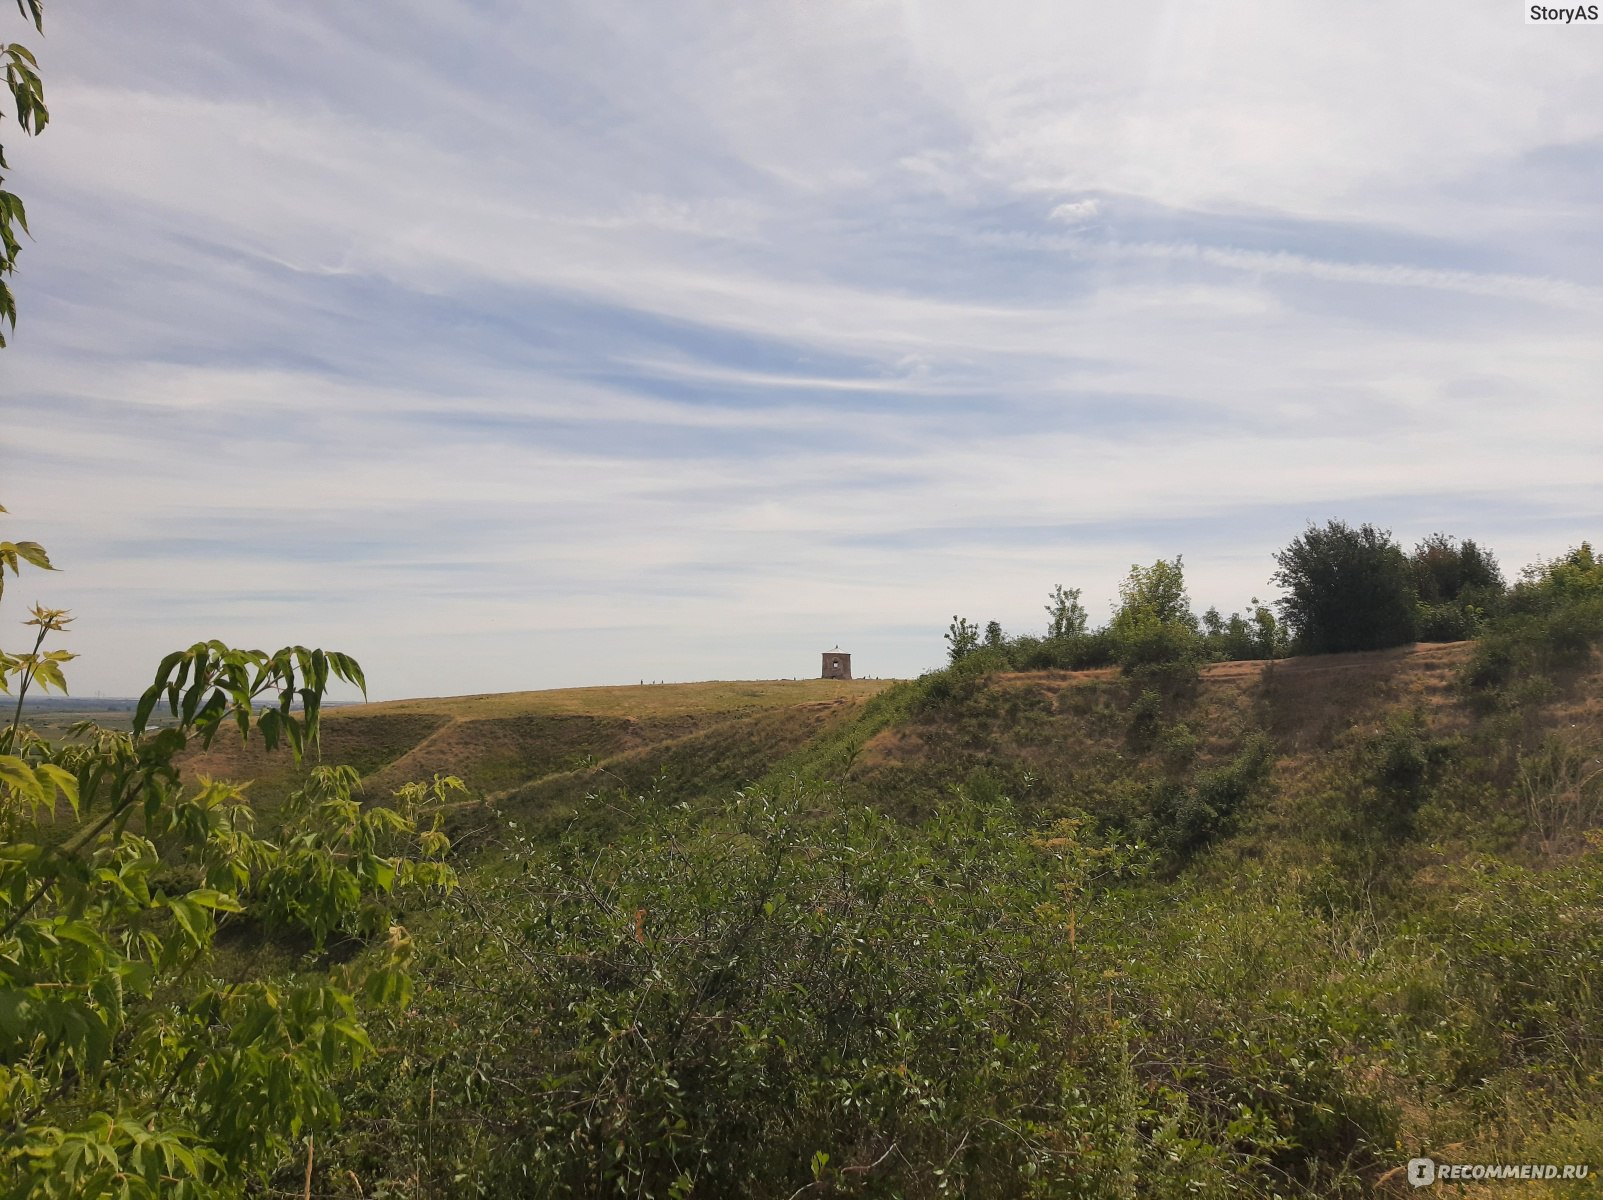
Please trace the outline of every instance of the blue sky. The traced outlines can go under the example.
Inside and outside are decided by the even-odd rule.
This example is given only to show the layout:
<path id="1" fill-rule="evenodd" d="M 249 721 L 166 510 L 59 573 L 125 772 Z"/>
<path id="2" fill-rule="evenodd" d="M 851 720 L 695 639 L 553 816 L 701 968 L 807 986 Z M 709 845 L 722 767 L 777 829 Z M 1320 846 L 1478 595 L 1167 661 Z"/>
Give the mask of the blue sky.
<path id="1" fill-rule="evenodd" d="M 1510 569 L 1603 532 L 1603 29 L 1524 25 L 1519 4 L 1387 5 L 778 2 L 257 4 L 105 0 L 53 7 L 39 50 L 54 122 L 36 142 L 9 137 L 10 183 L 28 201 L 35 239 L 19 259 L 19 330 L 0 360 L 8 537 L 42 540 L 64 571 L 8 590 L 9 625 L 32 598 L 75 610 L 76 692 L 136 693 L 166 650 L 209 636 L 265 647 L 302 641 L 356 654 L 378 698 L 636 681 L 810 675 L 829 646 L 852 649 L 859 674 L 908 675 L 938 664 L 952 613 L 1034 630 L 1052 585 L 1078 586 L 1101 615 L 1130 564 L 1184 553 L 1193 601 L 1230 610 L 1271 592 L 1272 554 L 1312 520 L 1376 521 L 1408 544 L 1436 530 L 1481 539 Z"/>

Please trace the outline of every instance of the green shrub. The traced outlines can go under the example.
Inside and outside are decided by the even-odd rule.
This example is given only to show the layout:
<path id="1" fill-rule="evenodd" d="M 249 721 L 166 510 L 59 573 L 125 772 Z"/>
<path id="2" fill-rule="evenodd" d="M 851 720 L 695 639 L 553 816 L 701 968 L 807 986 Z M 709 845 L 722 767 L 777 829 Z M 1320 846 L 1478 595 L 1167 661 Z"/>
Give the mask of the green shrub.
<path id="1" fill-rule="evenodd" d="M 1536 658 L 1536 647 L 1543 637 L 1537 619 L 1527 614 L 1509 614 L 1482 633 L 1462 671 L 1462 680 L 1471 691 L 1490 694 L 1505 686 L 1518 674 L 1533 669 Z"/>
<path id="2" fill-rule="evenodd" d="M 954 615 L 945 637 L 948 644 L 948 661 L 952 664 L 956 664 L 975 651 L 980 645 L 980 632 L 978 627 L 964 618 Z"/>
<path id="3" fill-rule="evenodd" d="M 946 668 L 927 673 L 917 681 L 918 694 L 912 705 L 913 711 L 927 713 L 949 710 L 972 698 L 982 689 L 988 676 L 1014 668 L 1006 648 L 980 646 Z"/>
<path id="4" fill-rule="evenodd" d="M 1273 760 L 1273 747 L 1266 735 L 1258 732 L 1248 737 L 1239 751 L 1228 762 L 1195 772 L 1190 778 L 1181 780 L 1156 780 L 1145 786 L 1146 815 L 1137 821 L 1134 830 L 1156 847 L 1176 856 L 1187 856 L 1209 842 L 1233 830 L 1239 809 L 1267 780 Z"/>
<path id="5" fill-rule="evenodd" d="M 1144 750 L 1150 747 L 1156 739 L 1160 727 L 1163 710 L 1163 698 L 1157 690 L 1147 689 L 1138 694 L 1126 710 L 1126 721 L 1127 739 L 1135 749 Z"/>
<path id="6" fill-rule="evenodd" d="M 472 890 L 429 965 L 419 1018 L 392 1031 L 408 1048 L 352 1107 L 405 1117 L 428 1148 L 419 1161 L 395 1161 L 393 1128 L 383 1122 L 345 1145 L 343 1160 L 365 1180 L 420 1175 L 447 1192 L 497 1196 L 540 1194 L 786 1196 L 821 1179 L 836 1189 L 928 1196 L 1098 1195 L 1108 1191 L 1115 1142 L 1106 1046 L 1069 1049 L 1078 1001 L 1073 944 L 1064 936 L 1062 904 L 1093 895 L 1103 876 L 1123 870 L 1123 853 L 1084 841 L 1075 828 L 1032 840 L 1003 803 L 954 802 L 918 831 L 862 810 L 811 821 L 804 814 L 829 800 L 800 793 L 780 802 L 754 793 L 705 823 L 684 812 L 650 813 L 627 844 L 583 860 L 527 842 L 509 847 L 516 870 Z"/>
<path id="7" fill-rule="evenodd" d="M 1463 1085 L 1502 1069 L 1549 1062 L 1591 1073 L 1603 1066 L 1603 995 L 1595 986 L 1596 964 L 1603 959 L 1603 861 L 1595 850 L 1583 858 L 1554 869 L 1539 871 L 1482 857 L 1451 868 L 1430 903 L 1417 907 L 1408 927 L 1441 957 L 1448 994 L 1457 999 L 1459 1013 L 1486 1031 L 1452 1069 L 1458 1083 Z"/>
<path id="8" fill-rule="evenodd" d="M 1472 540 L 1461 541 L 1438 532 L 1418 544 L 1409 558 L 1419 601 L 1417 610 L 1418 640 L 1426 642 L 1450 642 L 1477 637 L 1488 618 L 1502 612 L 1507 589 L 1496 559 Z"/>
<path id="9" fill-rule="evenodd" d="M 1155 665 L 1201 661 L 1204 647 L 1185 587 L 1182 560 L 1178 555 L 1173 561 L 1159 560 L 1148 567 L 1133 565 L 1121 588 L 1121 604 L 1108 628 L 1114 659 L 1128 672 Z"/>
<path id="10" fill-rule="evenodd" d="M 1579 668 L 1589 663 L 1599 642 L 1603 640 L 1603 595 L 1578 598 L 1557 607 L 1549 613 L 1544 630 L 1548 663 L 1557 668 Z"/>
<path id="11" fill-rule="evenodd" d="M 1521 581 L 1509 592 L 1503 613 L 1484 624 L 1474 651 L 1461 676 L 1464 686 L 1489 705 L 1516 703 L 1515 689 L 1519 681 L 1571 674 L 1590 665 L 1603 638 L 1603 567 L 1588 542 L 1556 561 L 1535 563 L 1523 572 Z"/>
<path id="12" fill-rule="evenodd" d="M 455 913 L 420 959 L 416 1010 L 386 1033 L 392 1047 L 348 1097 L 354 1120 L 325 1152 L 330 1179 L 353 1171 L 366 1194 L 712 1196 L 1093 1197 L 1343 1193 L 1396 1133 L 1396 1113 L 1365 1080 L 1359 1060 L 1386 1022 L 1362 978 L 1343 979 L 1329 932 L 1256 889 L 1149 905 L 1125 883 L 1142 861 L 1129 850 L 1091 837 L 1083 815 L 1032 835 L 992 786 L 977 783 L 916 828 L 860 810 L 837 812 L 829 794 L 745 795 L 717 814 L 651 810 L 614 846 L 584 855 L 512 837 L 502 867 L 465 882 Z M 1217 803 L 1228 776 L 1252 773 L 1243 761 L 1198 783 Z"/>
<path id="13" fill-rule="evenodd" d="M 1354 767 L 1355 790 L 1352 811 L 1356 824 L 1346 831 L 1348 842 L 1371 846 L 1393 858 L 1399 844 L 1415 833 L 1415 817 L 1443 773 L 1463 747 L 1457 741 L 1434 736 L 1423 712 L 1417 709 L 1392 714 L 1379 733 L 1359 746 Z"/>
<path id="14" fill-rule="evenodd" d="M 1049 617 L 1047 637 L 1051 639 L 1063 639 L 1082 635 L 1087 631 L 1088 615 L 1080 602 L 1081 589 L 1066 589 L 1061 584 L 1055 585 L 1045 609 Z"/>
<path id="15" fill-rule="evenodd" d="M 1161 621 L 1147 613 L 1133 617 L 1111 632 L 1115 661 L 1129 673 L 1141 668 L 1175 663 L 1200 662 L 1203 656 L 1203 644 L 1196 631 L 1182 623 Z"/>
<path id="16" fill-rule="evenodd" d="M 1171 770 L 1181 770 L 1190 766 L 1196 757 L 1199 741 L 1197 735 L 1182 721 L 1161 727 L 1158 731 L 1157 746 L 1166 766 Z"/>
<path id="17" fill-rule="evenodd" d="M 1014 640 L 1016 668 L 1023 670 L 1084 670 L 1114 665 L 1115 650 L 1112 638 L 1105 630 L 1075 633 L 1041 639 L 1021 637 Z"/>
<path id="18" fill-rule="evenodd" d="M 1539 561 L 1526 568 L 1509 598 L 1511 607 L 1520 610 L 1548 608 L 1603 596 L 1603 559 L 1596 554 L 1588 541 L 1553 561 Z"/>
<path id="19" fill-rule="evenodd" d="M 1468 640 L 1476 636 L 1484 622 L 1484 611 L 1478 607 L 1451 602 L 1429 604 L 1422 602 L 1417 607 L 1417 640 L 1421 642 L 1438 643 Z"/>
<path id="20" fill-rule="evenodd" d="M 1330 653 L 1379 649 L 1407 643 L 1415 639 L 1415 581 L 1408 560 L 1389 532 L 1368 524 L 1354 528 L 1336 519 L 1321 527 L 1312 525 L 1275 557 L 1279 567 L 1273 580 L 1288 592 L 1279 604 L 1299 650 L 1304 653 Z"/>
<path id="21" fill-rule="evenodd" d="M 1436 533 L 1417 544 L 1409 559 L 1419 600 L 1430 606 L 1484 602 L 1502 595 L 1505 583 L 1495 557 L 1472 540 L 1462 541 L 1442 533 Z"/>
<path id="22" fill-rule="evenodd" d="M 1211 608 L 1202 616 L 1203 655 L 1214 661 L 1240 661 L 1278 658 L 1285 652 L 1285 635 L 1273 612 L 1254 597 L 1247 617 L 1236 611 L 1227 619 L 1222 617 L 1216 608 Z"/>
<path id="23" fill-rule="evenodd" d="M 1331 918 L 1309 915 L 1282 881 L 1257 871 L 1224 890 L 1185 887 L 1133 908 L 1111 927 L 1121 945 L 1109 952 L 1128 964 L 1128 980 L 1120 980 L 1119 1004 L 1129 1017 L 1149 1079 L 1183 1091 L 1194 1111 L 1208 1112 L 1217 1123 L 1233 1120 L 1273 1165 L 1278 1183 L 1261 1194 L 1297 1194 L 1299 1182 L 1317 1195 L 1363 1194 L 1354 1170 L 1390 1156 L 1399 1127 L 1398 1109 L 1373 1080 L 1373 1064 L 1387 1053 L 1389 971 L 1358 972 L 1346 946 L 1351 932 Z M 1249 1180 L 1238 1177 L 1228 1194 L 1258 1194 Z"/>
<path id="24" fill-rule="evenodd" d="M 42 647 L 72 619 L 36 604 L 32 650 L 0 654 L 0 689 L 18 695 L 12 721 L 0 731 L 0 1191 L 8 1200 L 153 1199 L 224 1200 L 259 1184 L 306 1133 L 324 1128 L 339 1115 L 332 1084 L 374 1048 L 363 1024 L 365 1007 L 406 1003 L 411 940 L 396 921 L 401 897 L 421 898 L 453 886 L 454 872 L 442 860 L 450 844 L 425 809 L 426 789 L 404 790 L 397 807 L 364 806 L 351 795 L 357 777 L 350 768 L 318 768 L 286 806 L 284 827 L 259 836 L 243 788 L 207 779 L 185 781 L 179 763 L 223 731 L 316 753 L 323 696 L 332 677 L 366 688 L 360 666 L 344 654 L 291 645 L 271 654 L 207 641 L 166 656 L 137 707 L 130 732 L 89 727 L 77 743 L 55 746 L 20 723 L 30 686 L 66 688 L 61 667 L 75 655 Z M 298 938 L 319 955 L 334 936 L 375 941 L 374 951 L 331 971 L 325 959 L 288 979 L 264 971 L 233 981 L 218 976 L 213 952 L 220 929 L 243 922 Z M 37 543 L 0 541 L 0 584 L 23 563 L 54 570 Z M 171 719 L 155 727 L 150 719 L 160 706 Z"/>

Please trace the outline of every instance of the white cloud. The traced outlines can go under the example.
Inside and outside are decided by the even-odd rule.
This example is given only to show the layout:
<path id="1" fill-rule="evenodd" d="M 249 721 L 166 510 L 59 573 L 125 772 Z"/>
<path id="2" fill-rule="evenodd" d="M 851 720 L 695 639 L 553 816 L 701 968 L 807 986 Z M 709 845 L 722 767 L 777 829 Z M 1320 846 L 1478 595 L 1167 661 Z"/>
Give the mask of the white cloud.
<path id="1" fill-rule="evenodd" d="M 382 694 L 812 669 L 813 640 L 846 641 L 882 674 L 929 665 L 953 609 L 1030 622 L 1053 581 L 1110 593 L 1128 562 L 1185 551 L 1201 604 L 1265 594 L 1269 552 L 1308 519 L 1340 514 L 1483 535 L 1513 564 L 1586 535 L 1598 515 L 1600 254 L 1566 201 L 1496 191 L 1527 156 L 1603 137 L 1598 64 L 1587 46 L 1493 12 L 1282 9 L 1227 3 L 1111 8 L 868 3 L 832 6 L 408 5 L 406 18 L 302 3 L 250 8 L 137 0 L 104 14 L 51 18 L 52 128 L 16 155 L 39 242 L 24 249 L 19 335 L 4 361 L 12 443 L 29 442 L 2 499 L 70 570 L 39 585 L 79 612 L 84 686 L 131 691 L 165 645 L 215 633 L 252 642 L 324 639 L 362 653 Z"/>
<path id="2" fill-rule="evenodd" d="M 1093 198 L 1061 203 L 1052 209 L 1050 215 L 1052 219 L 1072 226 L 1087 222 L 1096 217 L 1100 211 L 1100 203 Z"/>

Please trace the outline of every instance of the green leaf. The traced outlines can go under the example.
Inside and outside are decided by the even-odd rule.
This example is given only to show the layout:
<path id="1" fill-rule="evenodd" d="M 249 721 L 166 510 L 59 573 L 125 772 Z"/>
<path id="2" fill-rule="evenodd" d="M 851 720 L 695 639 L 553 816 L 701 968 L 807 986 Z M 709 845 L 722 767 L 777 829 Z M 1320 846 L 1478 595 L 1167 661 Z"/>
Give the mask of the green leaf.
<path id="1" fill-rule="evenodd" d="M 10 755 L 0 755 L 0 785 L 38 804 L 45 803 L 45 797 L 31 767 L 21 758 Z"/>
<path id="2" fill-rule="evenodd" d="M 52 932 L 60 939 L 73 942 L 98 951 L 109 950 L 109 945 L 103 936 L 96 929 L 82 921 L 62 921 L 54 926 Z"/>
<path id="3" fill-rule="evenodd" d="M 142 696 L 136 709 L 133 728 L 136 735 L 143 732 L 150 715 L 166 687 L 175 667 L 186 660 L 187 651 L 175 651 L 165 656 L 159 665 L 153 683 Z"/>
<path id="4" fill-rule="evenodd" d="M 79 787 L 77 778 L 67 770 L 52 763 L 43 763 L 34 768 L 35 776 L 42 786 L 51 785 L 59 795 L 68 802 L 76 816 L 79 811 Z"/>
<path id="5" fill-rule="evenodd" d="M 183 725 L 192 725 L 201 698 L 208 684 L 208 680 L 202 672 L 197 671 L 195 680 L 184 695 L 181 703 L 180 720 Z"/>
<path id="6" fill-rule="evenodd" d="M 40 544 L 30 541 L 26 541 L 12 544 L 17 554 L 25 561 L 38 568 L 51 571 L 58 570 L 50 563 L 47 553 Z M 25 222 L 21 220 L 19 214 L 19 224 L 26 228 Z"/>
<path id="7" fill-rule="evenodd" d="M 358 687 L 366 699 L 365 680 L 362 670 L 356 660 L 345 654 L 331 651 L 327 655 L 329 667 L 337 677 Z"/>
<path id="8" fill-rule="evenodd" d="M 195 904 L 206 908 L 224 912 L 242 912 L 243 908 L 235 897 L 214 889 L 204 888 L 192 890 L 188 893 L 186 899 Z"/>
<path id="9" fill-rule="evenodd" d="M 191 898 L 186 896 L 167 899 L 166 905 L 172 912 L 176 920 L 195 945 L 202 945 L 210 931 L 210 924 L 202 907 Z"/>
<path id="10" fill-rule="evenodd" d="M 372 870 L 373 882 L 380 891 L 387 893 L 392 890 L 397 873 L 395 865 L 387 860 L 380 859 L 375 862 Z"/>
<path id="11" fill-rule="evenodd" d="M 372 1004 L 389 1007 L 404 1007 L 410 997 L 411 985 L 410 975 L 402 969 L 394 966 L 382 966 L 372 972 L 364 982 L 364 995 Z"/>
<path id="12" fill-rule="evenodd" d="M 268 709 L 262 713 L 258 720 L 258 728 L 269 751 L 276 749 L 281 733 L 281 727 L 283 719 L 277 709 Z"/>

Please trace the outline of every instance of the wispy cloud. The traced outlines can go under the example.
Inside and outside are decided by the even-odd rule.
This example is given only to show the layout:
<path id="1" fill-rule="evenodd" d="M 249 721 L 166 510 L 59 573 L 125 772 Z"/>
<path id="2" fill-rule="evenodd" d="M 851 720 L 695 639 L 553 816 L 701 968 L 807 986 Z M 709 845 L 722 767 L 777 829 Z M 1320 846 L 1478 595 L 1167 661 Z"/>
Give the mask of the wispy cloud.
<path id="1" fill-rule="evenodd" d="M 54 124 L 16 155 L 38 241 L 23 254 L 21 327 L 3 359 L 9 508 L 69 570 L 38 585 L 79 612 L 80 688 L 129 692 L 169 646 L 213 634 L 253 643 L 320 640 L 359 654 L 379 695 L 810 671 L 818 646 L 851 643 L 867 673 L 903 674 L 933 664 L 951 611 L 1032 624 L 1051 583 L 1077 584 L 1105 604 L 1130 561 L 1185 551 L 1197 602 L 1234 606 L 1266 593 L 1270 554 L 1311 518 L 1378 519 L 1408 539 L 1442 528 L 1487 539 L 1512 565 L 1597 533 L 1603 255 L 1583 186 L 1603 144 L 1600 68 L 1589 44 L 1497 13 L 1276 10 L 1236 3 L 1075 10 L 1039 5 L 573 5 L 236 6 L 132 0 L 106 12 L 54 14 L 46 47 Z"/>
<path id="2" fill-rule="evenodd" d="M 1093 198 L 1061 203 L 1052 209 L 1050 215 L 1052 219 L 1069 225 L 1077 225 L 1085 223 L 1096 217 L 1100 211 L 1100 203 Z"/>

